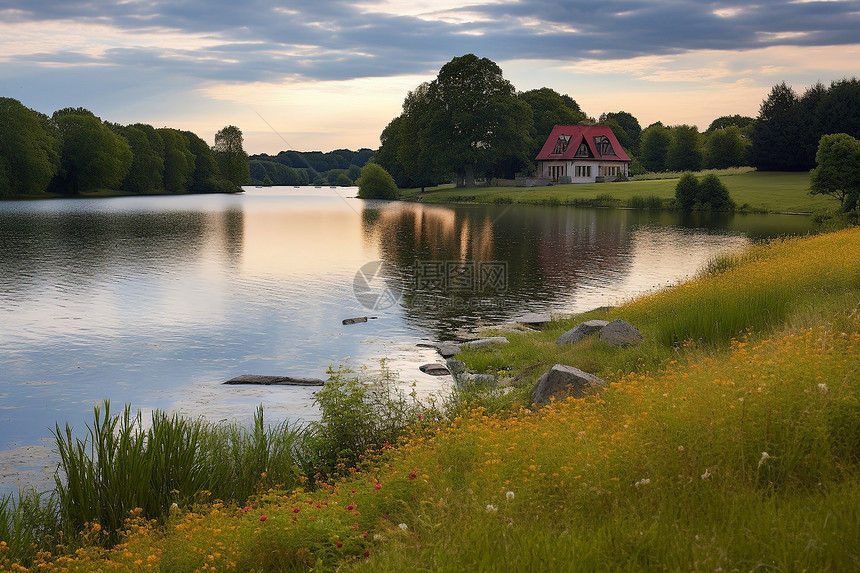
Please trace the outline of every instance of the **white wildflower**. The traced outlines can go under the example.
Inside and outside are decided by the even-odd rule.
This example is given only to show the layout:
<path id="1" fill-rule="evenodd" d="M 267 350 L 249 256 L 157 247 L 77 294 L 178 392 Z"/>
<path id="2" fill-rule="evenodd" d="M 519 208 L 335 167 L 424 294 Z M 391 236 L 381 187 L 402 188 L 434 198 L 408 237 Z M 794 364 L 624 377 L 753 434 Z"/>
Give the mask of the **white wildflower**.
<path id="1" fill-rule="evenodd" d="M 770 456 L 767 452 L 762 452 L 762 454 L 761 458 L 758 463 L 758 467 L 761 467 L 766 461 L 767 460 L 773 457 L 774 456 Z"/>
<path id="2" fill-rule="evenodd" d="M 683 445 L 679 445 L 678 447 L 678 451 L 680 452 L 684 452 L 685 449 Z"/>
<path id="3" fill-rule="evenodd" d="M 825 383 L 819 383 L 817 386 L 819 391 L 822 393 L 826 393 L 830 391 Z"/>
<path id="4" fill-rule="evenodd" d="M 644 478 L 634 483 L 634 486 L 638 488 L 638 487 L 650 484 L 650 478 Z"/>
<path id="5" fill-rule="evenodd" d="M 703 480 L 706 480 L 710 478 L 712 475 L 712 474 L 707 467 L 704 472 L 701 476 L 702 481 Z"/>
<path id="6" fill-rule="evenodd" d="M 403 523 L 401 523 L 397 526 L 403 531 L 407 531 L 408 529 L 408 528 L 407 524 Z"/>
<path id="7" fill-rule="evenodd" d="M 492 513 L 497 512 L 498 508 L 495 506 L 491 504 L 488 504 L 486 507 L 486 512 L 488 513 Z"/>
<path id="8" fill-rule="evenodd" d="M 515 495 L 513 491 L 509 491 L 506 493 L 506 497 L 508 501 L 510 501 L 514 499 Z"/>

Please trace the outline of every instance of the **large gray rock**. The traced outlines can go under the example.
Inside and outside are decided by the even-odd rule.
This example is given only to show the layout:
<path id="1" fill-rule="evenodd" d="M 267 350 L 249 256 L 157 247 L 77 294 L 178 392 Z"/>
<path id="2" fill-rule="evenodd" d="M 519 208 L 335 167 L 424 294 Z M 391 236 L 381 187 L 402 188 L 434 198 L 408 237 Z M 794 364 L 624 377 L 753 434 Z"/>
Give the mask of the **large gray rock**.
<path id="1" fill-rule="evenodd" d="M 562 334 L 555 342 L 560 345 L 575 343 L 589 336 L 591 336 L 599 332 L 610 323 L 604 320 L 590 320 L 581 323 L 574 328 Z"/>
<path id="2" fill-rule="evenodd" d="M 228 380 L 223 384 L 236 385 L 242 384 L 261 385 L 286 385 L 309 386 L 320 386 L 324 385 L 325 381 L 320 379 L 310 378 L 298 378 L 285 376 L 252 375 L 246 374 Z"/>
<path id="3" fill-rule="evenodd" d="M 499 336 L 497 337 L 491 337 L 468 341 L 460 344 L 460 347 L 474 348 L 484 348 L 488 346 L 503 344 L 507 344 L 510 342 L 504 337 Z"/>
<path id="4" fill-rule="evenodd" d="M 600 334 L 600 339 L 608 344 L 618 347 L 637 345 L 641 343 L 644 339 L 641 333 L 635 328 L 625 321 L 617 318 L 601 329 Z"/>
<path id="5" fill-rule="evenodd" d="M 447 367 L 450 372 L 452 376 L 456 377 L 466 372 L 466 364 L 462 361 L 452 358 L 448 358 L 446 362 L 447 363 Z"/>
<path id="6" fill-rule="evenodd" d="M 552 320 L 552 319 L 549 313 L 528 313 L 514 319 L 513 322 L 535 328 L 540 329 Z"/>
<path id="7" fill-rule="evenodd" d="M 567 365 L 556 364 L 540 377 L 532 393 L 532 402 L 539 406 L 549 404 L 552 396 L 558 397 L 571 395 L 577 398 L 582 398 L 589 389 L 596 387 L 606 387 L 606 382 L 596 376 Z"/>
<path id="8" fill-rule="evenodd" d="M 455 343 L 451 342 L 440 342 L 435 344 L 436 350 L 442 357 L 447 358 L 454 356 L 460 352 L 460 346 Z"/>
<path id="9" fill-rule="evenodd" d="M 450 374 L 449 369 L 441 364 L 425 364 L 419 367 L 419 369 L 426 374 L 434 376 L 442 376 Z"/>

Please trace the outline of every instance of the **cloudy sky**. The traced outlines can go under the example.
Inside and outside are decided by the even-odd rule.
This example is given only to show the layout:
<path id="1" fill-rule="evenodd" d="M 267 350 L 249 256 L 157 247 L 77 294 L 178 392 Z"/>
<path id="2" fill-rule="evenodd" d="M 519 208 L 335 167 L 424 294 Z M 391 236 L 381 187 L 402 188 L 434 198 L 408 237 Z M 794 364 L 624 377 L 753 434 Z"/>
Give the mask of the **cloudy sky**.
<path id="1" fill-rule="evenodd" d="M 0 96 L 16 98 L 29 107 L 48 114 L 61 107 L 86 107 L 104 119 L 120 123 L 141 122 L 190 130 L 211 142 L 215 131 L 230 123 L 242 128 L 249 153 L 346 148 L 378 147 L 380 132 L 400 111 L 406 93 L 424 81 L 432 80 L 443 64 L 467 52 L 494 60 L 519 91 L 547 87 L 574 97 L 586 113 L 597 118 L 602 112 L 628 110 L 645 126 L 658 120 L 666 124 L 697 124 L 703 131 L 715 117 L 737 113 L 754 116 L 772 86 L 784 80 L 801 93 L 811 84 L 860 75 L 860 0 L 739 0 L 735 2 L 680 0 L 475 0 L 471 3 L 452 0 L 266 0 L 0 0 Z"/>

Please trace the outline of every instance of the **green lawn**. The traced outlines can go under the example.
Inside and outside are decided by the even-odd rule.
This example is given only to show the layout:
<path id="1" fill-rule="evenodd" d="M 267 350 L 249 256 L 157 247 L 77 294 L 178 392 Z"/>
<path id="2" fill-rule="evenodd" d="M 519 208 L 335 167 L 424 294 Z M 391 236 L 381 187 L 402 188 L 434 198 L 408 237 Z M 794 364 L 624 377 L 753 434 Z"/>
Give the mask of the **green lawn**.
<path id="1" fill-rule="evenodd" d="M 495 187 L 457 188 L 449 186 L 428 189 L 424 194 L 417 189 L 405 190 L 403 194 L 404 199 L 429 203 L 445 203 L 454 202 L 581 205 L 596 204 L 607 206 L 630 206 L 634 197 L 646 198 L 653 196 L 666 201 L 673 198 L 677 177 L 614 183 L 574 184 L 535 188 Z M 814 196 L 809 194 L 809 173 L 760 172 L 754 171 L 740 172 L 734 171 L 717 172 L 728 188 L 732 197 L 739 206 L 753 211 L 807 213 L 837 207 L 837 201 L 826 196 Z"/>

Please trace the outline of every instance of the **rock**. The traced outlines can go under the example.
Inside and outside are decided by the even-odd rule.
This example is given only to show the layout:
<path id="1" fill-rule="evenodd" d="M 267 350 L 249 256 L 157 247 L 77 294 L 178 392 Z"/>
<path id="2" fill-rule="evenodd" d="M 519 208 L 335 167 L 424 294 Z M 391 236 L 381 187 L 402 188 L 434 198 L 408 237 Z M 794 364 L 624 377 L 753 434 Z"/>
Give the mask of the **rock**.
<path id="1" fill-rule="evenodd" d="M 363 316 L 365 317 L 360 317 L 344 319 L 342 322 L 343 325 L 348 325 L 367 322 L 370 319 L 375 319 L 378 317 L 371 317 Z"/>
<path id="2" fill-rule="evenodd" d="M 452 376 L 456 377 L 466 372 L 466 364 L 462 361 L 450 358 L 446 360 L 447 367 Z"/>
<path id="3" fill-rule="evenodd" d="M 594 387 L 605 387 L 607 383 L 598 377 L 573 367 L 565 365 L 557 364 L 540 377 L 532 393 L 532 402 L 540 406 L 550 404 L 550 397 L 571 395 L 577 398 L 582 398 L 587 390 Z"/>
<path id="4" fill-rule="evenodd" d="M 613 346 L 620 347 L 640 344 L 644 339 L 641 333 L 635 328 L 625 321 L 620 319 L 616 319 L 611 322 L 600 330 L 600 339 Z"/>
<path id="5" fill-rule="evenodd" d="M 449 370 L 444 365 L 438 364 L 424 364 L 418 368 L 423 372 L 429 375 L 438 376 L 442 376 L 450 374 Z"/>
<path id="6" fill-rule="evenodd" d="M 297 378 L 285 376 L 252 375 L 245 374 L 228 380 L 223 384 L 236 385 L 242 384 L 261 385 L 286 385 L 309 386 L 320 386 L 324 385 L 325 381 L 320 379 L 310 378 Z"/>
<path id="7" fill-rule="evenodd" d="M 464 347 L 476 349 L 477 348 L 482 348 L 493 345 L 502 344 L 507 344 L 510 342 L 504 337 L 487 337 L 489 338 L 484 338 L 461 343 L 459 347 Z"/>
<path id="8" fill-rule="evenodd" d="M 514 319 L 514 322 L 539 329 L 552 320 L 549 313 L 528 313 L 526 314 Z"/>
<path id="9" fill-rule="evenodd" d="M 574 328 L 562 334 L 555 342 L 560 345 L 565 344 L 572 344 L 599 332 L 610 323 L 604 320 L 590 320 L 581 323 Z"/>
<path id="10" fill-rule="evenodd" d="M 448 358 L 457 354 L 460 352 L 460 346 L 452 342 L 440 342 L 435 345 L 438 353 L 444 358 Z"/>

